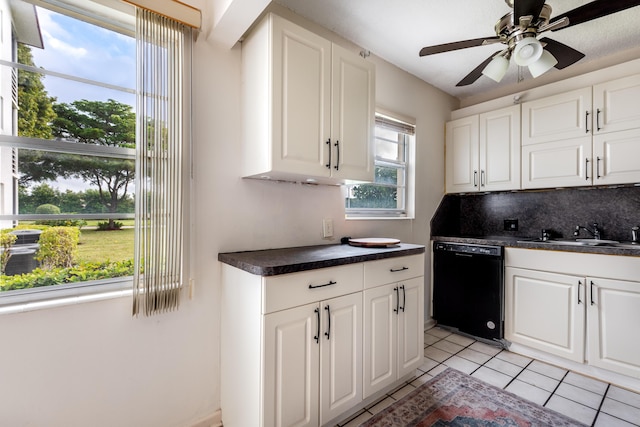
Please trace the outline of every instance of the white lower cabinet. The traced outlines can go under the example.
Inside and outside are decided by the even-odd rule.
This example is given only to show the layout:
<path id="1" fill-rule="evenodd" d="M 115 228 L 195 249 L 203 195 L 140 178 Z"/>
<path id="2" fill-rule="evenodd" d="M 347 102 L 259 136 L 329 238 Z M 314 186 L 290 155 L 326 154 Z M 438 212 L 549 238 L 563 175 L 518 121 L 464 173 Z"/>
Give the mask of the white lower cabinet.
<path id="1" fill-rule="evenodd" d="M 506 252 L 505 287 L 505 338 L 510 341 L 581 363 L 584 363 L 640 379 L 640 340 L 636 339 L 637 327 L 640 323 L 640 283 L 637 276 L 640 271 L 640 257 L 632 257 L 515 249 L 508 248 Z"/>
<path id="2" fill-rule="evenodd" d="M 364 290 L 364 399 L 384 389 L 396 381 L 413 372 L 422 364 L 424 347 L 424 277 L 419 277 Z"/>
<path id="3" fill-rule="evenodd" d="M 319 410 L 318 404 L 319 392 L 319 373 L 320 354 L 313 336 L 316 332 L 318 304 L 312 304 L 270 314 L 265 317 L 265 379 L 264 426 L 317 426 Z"/>
<path id="4" fill-rule="evenodd" d="M 640 342 L 637 329 L 640 324 L 640 282 L 594 278 L 587 278 L 590 296 L 587 307 L 587 322 L 591 331 L 589 335 L 588 362 L 592 365 L 638 378 L 640 378 Z"/>
<path id="5" fill-rule="evenodd" d="M 507 340 L 518 343 L 579 362 L 584 361 L 584 278 L 568 275 L 535 270 L 507 267 L 505 271 L 506 286 L 505 291 L 506 304 L 505 311 L 505 336 Z"/>
<path id="6" fill-rule="evenodd" d="M 423 362 L 423 284 L 424 255 L 407 256 L 267 277 L 258 276 L 223 263 L 221 358 L 221 403 L 223 424 L 228 427 L 241 426 L 279 427 L 328 425 L 339 417 L 364 405 L 366 383 L 363 378 L 368 360 L 382 361 L 389 354 L 393 354 L 392 379 L 375 390 L 394 386 L 397 379 L 409 374 Z M 373 269 L 378 277 L 371 277 L 371 290 L 384 290 L 389 300 L 385 309 L 375 301 L 367 301 L 365 271 Z M 381 285 L 376 281 L 384 277 L 399 281 L 392 285 Z M 376 322 L 374 331 L 368 325 L 371 318 Z M 374 306 L 376 313 L 371 317 L 368 305 Z M 387 331 L 392 327 L 393 331 L 389 337 Z M 375 270 L 383 267 L 390 271 Z"/>
<path id="7" fill-rule="evenodd" d="M 356 293 L 315 304 L 311 304 L 265 315 L 265 425 L 276 426 L 313 426 L 324 423 L 339 415 L 362 400 L 362 293 Z"/>
<path id="8" fill-rule="evenodd" d="M 322 334 L 320 338 L 320 423 L 324 424 L 362 401 L 362 294 L 358 293 L 341 297 L 321 303 L 319 308 L 322 320 Z"/>

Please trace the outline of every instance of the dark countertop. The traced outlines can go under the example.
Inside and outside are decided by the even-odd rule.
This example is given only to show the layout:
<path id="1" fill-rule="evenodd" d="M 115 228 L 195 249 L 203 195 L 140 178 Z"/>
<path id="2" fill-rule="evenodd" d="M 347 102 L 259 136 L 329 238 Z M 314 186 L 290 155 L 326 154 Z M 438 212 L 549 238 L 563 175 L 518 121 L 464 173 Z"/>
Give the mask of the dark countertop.
<path id="1" fill-rule="evenodd" d="M 270 276 L 362 262 L 381 259 L 405 256 L 424 253 L 426 248 L 422 245 L 400 243 L 400 244 L 382 248 L 368 248 L 351 246 L 347 244 L 337 245 L 323 245 L 251 251 L 223 253 L 218 253 L 218 260 L 222 262 L 256 275 Z"/>
<path id="2" fill-rule="evenodd" d="M 497 245 L 507 247 L 530 249 L 586 253 L 625 256 L 631 256 L 640 257 L 640 248 L 606 246 L 584 245 L 570 245 L 554 244 L 553 241 L 549 242 L 541 242 L 531 238 L 508 236 L 461 237 L 443 236 L 432 236 L 432 241 L 478 244 Z"/>

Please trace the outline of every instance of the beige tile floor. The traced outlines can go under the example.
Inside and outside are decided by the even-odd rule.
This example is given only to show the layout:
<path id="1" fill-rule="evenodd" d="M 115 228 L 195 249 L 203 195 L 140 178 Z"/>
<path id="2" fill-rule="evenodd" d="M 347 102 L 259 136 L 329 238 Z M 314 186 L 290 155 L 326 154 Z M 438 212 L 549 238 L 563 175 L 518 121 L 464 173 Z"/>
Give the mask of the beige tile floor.
<path id="1" fill-rule="evenodd" d="M 357 426 L 448 367 L 454 368 L 534 402 L 559 412 L 590 426 L 599 427 L 640 426 L 640 394 L 629 391 L 604 382 L 501 349 L 436 327 L 425 331 L 424 364 L 416 371 L 416 378 L 404 384 L 378 401 L 337 425 L 341 427 L 350 427 Z"/>

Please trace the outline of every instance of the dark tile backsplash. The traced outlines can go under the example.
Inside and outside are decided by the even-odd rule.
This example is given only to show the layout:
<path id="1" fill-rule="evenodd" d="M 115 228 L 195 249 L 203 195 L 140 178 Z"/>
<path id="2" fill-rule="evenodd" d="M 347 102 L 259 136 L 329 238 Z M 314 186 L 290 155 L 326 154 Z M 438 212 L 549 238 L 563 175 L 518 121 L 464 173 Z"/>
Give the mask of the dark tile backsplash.
<path id="1" fill-rule="evenodd" d="M 454 236 L 465 237 L 486 236 L 539 237 L 542 229 L 551 230 L 554 237 L 573 238 L 573 232 L 577 224 L 591 229 L 593 222 L 597 223 L 602 232 L 602 239 L 626 241 L 631 239 L 631 227 L 640 225 L 640 185 L 614 188 L 573 188 L 537 191 L 500 192 L 483 194 L 445 195 L 431 222 L 432 236 Z M 504 219 L 518 219 L 518 231 L 504 231 Z M 580 237 L 592 237 L 586 232 L 581 230 Z"/>

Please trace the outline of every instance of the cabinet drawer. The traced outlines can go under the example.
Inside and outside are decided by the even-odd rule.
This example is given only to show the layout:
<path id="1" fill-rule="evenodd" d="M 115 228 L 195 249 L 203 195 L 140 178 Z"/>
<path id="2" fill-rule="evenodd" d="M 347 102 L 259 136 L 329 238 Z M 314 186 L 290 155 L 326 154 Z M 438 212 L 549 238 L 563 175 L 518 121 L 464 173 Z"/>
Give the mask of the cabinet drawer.
<path id="1" fill-rule="evenodd" d="M 364 276 L 365 288 L 370 288 L 390 283 L 392 283 L 424 275 L 424 254 L 392 258 L 366 262 L 364 264 Z"/>
<path id="2" fill-rule="evenodd" d="M 363 268 L 362 263 L 332 267 L 275 276 L 263 277 L 263 313 L 269 313 L 293 307 L 336 297 L 363 290 Z"/>

